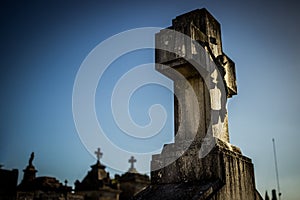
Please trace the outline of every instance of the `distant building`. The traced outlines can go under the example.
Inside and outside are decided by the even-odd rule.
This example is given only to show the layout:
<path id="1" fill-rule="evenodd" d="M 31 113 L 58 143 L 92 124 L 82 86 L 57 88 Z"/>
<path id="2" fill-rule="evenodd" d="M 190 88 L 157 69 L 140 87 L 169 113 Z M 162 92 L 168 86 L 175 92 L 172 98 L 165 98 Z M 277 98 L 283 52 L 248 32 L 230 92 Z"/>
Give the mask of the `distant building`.
<path id="1" fill-rule="evenodd" d="M 75 183 L 75 194 L 77 194 L 83 196 L 85 200 L 118 200 L 120 192 L 118 184 L 113 182 L 110 178 L 109 173 L 105 171 L 106 166 L 105 166 L 100 163 L 100 159 L 102 156 L 102 152 L 101 154 L 100 149 L 99 147 L 97 152 L 95 152 L 98 158 L 96 164 L 92 165 L 91 169 L 85 177 L 81 182 L 77 180 Z"/>
<path id="2" fill-rule="evenodd" d="M 82 196 L 75 195 L 71 193 L 72 189 L 71 187 L 66 185 L 67 181 L 64 185 L 55 178 L 53 177 L 36 177 L 37 170 L 35 168 L 32 162 L 34 158 L 34 153 L 32 153 L 29 160 L 28 166 L 23 170 L 24 174 L 21 183 L 17 187 L 17 200 L 73 200 L 83 200 Z"/>
<path id="3" fill-rule="evenodd" d="M 18 177 L 18 171 L 17 169 L 9 170 L 1 169 L 0 167 L 0 200 L 15 200 L 16 198 L 17 185 Z"/>
<path id="4" fill-rule="evenodd" d="M 122 191 L 120 195 L 120 200 L 127 200 L 131 199 L 134 195 L 138 193 L 144 189 L 150 184 L 150 180 L 148 175 L 143 175 L 139 173 L 138 172 L 134 167 L 134 162 L 136 162 L 136 158 L 135 160 L 133 156 L 129 159 L 129 163 L 131 163 L 131 167 L 129 168 L 128 172 L 117 178 L 118 182 L 119 182 L 121 191 Z"/>
<path id="5" fill-rule="evenodd" d="M 141 174 L 134 168 L 134 163 L 137 160 L 132 156 L 129 161 L 132 165 L 124 175 L 116 175 L 115 179 L 111 179 L 109 174 L 105 169 L 106 167 L 100 161 L 102 154 L 99 147 L 97 152 L 95 152 L 97 156 L 97 160 L 95 164 L 91 166 L 91 170 L 87 174 L 82 181 L 77 180 L 75 183 L 75 189 L 73 190 L 71 186 L 67 186 L 67 180 L 64 184 L 55 178 L 46 176 L 37 177 L 36 174 L 38 172 L 33 164 L 34 157 L 34 153 L 32 153 L 29 159 L 28 164 L 24 170 L 23 178 L 18 186 L 18 169 L 8 170 L 0 169 L 0 200 L 128 200 L 143 189 L 150 184 L 149 176 Z"/>
<path id="6" fill-rule="evenodd" d="M 99 147 L 95 153 L 97 156 L 97 163 L 91 166 L 92 168 L 81 182 L 77 180 L 75 183 L 75 193 L 83 196 L 85 200 L 128 200 L 132 198 L 135 194 L 139 192 L 143 189 L 150 184 L 149 176 L 140 174 L 138 172 L 134 167 L 134 163 L 137 160 L 132 156 L 129 161 L 132 164 L 127 173 L 120 176 L 116 174 L 115 179 L 110 179 L 109 173 L 105 171 L 105 165 L 101 164 L 100 159 L 103 155 L 100 151 Z"/>

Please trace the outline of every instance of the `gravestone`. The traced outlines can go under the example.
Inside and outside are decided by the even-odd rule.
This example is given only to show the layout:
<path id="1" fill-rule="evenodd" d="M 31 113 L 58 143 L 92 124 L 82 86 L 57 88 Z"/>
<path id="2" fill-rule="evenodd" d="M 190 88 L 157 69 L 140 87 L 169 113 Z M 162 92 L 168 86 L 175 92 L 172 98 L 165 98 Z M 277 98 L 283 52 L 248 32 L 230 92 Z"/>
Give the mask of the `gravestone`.
<path id="1" fill-rule="evenodd" d="M 109 173 L 106 170 L 106 166 L 101 163 L 100 160 L 102 158 L 103 154 L 100 150 L 102 149 L 98 148 L 96 148 L 98 149 L 94 152 L 96 156 L 97 160 L 95 164 L 91 166 L 91 169 L 83 179 L 82 181 L 76 180 L 75 183 L 75 194 L 81 196 L 83 196 L 85 200 L 118 200 L 119 198 L 120 191 L 117 184 L 113 182 L 113 181 L 110 177 Z"/>
<path id="2" fill-rule="evenodd" d="M 198 9 L 175 18 L 172 22 L 172 26 L 156 34 L 156 48 L 155 52 L 156 70 L 174 81 L 174 122 L 175 126 L 174 143 L 165 145 L 161 153 L 152 156 L 151 167 L 151 185 L 137 195 L 134 199 L 163 199 L 167 200 L 180 199 L 184 200 L 191 199 L 238 200 L 251 200 L 262 199 L 255 187 L 254 172 L 253 165 L 250 159 L 242 155 L 240 149 L 230 144 L 229 137 L 227 107 L 227 99 L 237 94 L 237 89 L 234 62 L 223 52 L 222 45 L 220 23 L 205 9 Z"/>
<path id="3" fill-rule="evenodd" d="M 128 161 L 130 163 L 130 167 L 127 172 L 121 175 L 122 176 L 117 176 L 116 179 L 119 182 L 120 186 L 120 190 L 122 191 L 120 194 L 120 200 L 129 200 L 136 194 L 147 187 L 150 183 L 149 176 L 145 174 L 140 174 L 136 169 L 133 164 L 138 161 L 136 160 L 132 155 Z"/>
<path id="4" fill-rule="evenodd" d="M 133 173 L 137 173 L 137 171 L 134 166 L 134 163 L 137 161 L 132 155 L 131 158 L 127 161 L 131 164 L 129 169 L 128 172 Z"/>

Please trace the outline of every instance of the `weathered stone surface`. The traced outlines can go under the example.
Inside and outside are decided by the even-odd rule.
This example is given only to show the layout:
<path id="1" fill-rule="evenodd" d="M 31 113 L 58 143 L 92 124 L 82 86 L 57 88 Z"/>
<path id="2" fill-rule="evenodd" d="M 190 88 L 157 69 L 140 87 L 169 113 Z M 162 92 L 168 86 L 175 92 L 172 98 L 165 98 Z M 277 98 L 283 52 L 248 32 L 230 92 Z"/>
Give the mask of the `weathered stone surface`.
<path id="1" fill-rule="evenodd" d="M 175 162 L 162 169 L 164 176 L 152 180 L 152 185 L 137 195 L 135 199 L 188 199 L 207 199 L 222 200 L 226 199 L 247 200 L 254 200 L 261 199 L 255 188 L 254 172 L 253 165 L 250 159 L 223 146 L 218 145 L 204 158 L 200 159 L 193 155 L 185 155 L 181 157 Z M 152 172 L 151 177 L 154 178 L 152 174 L 156 175 L 160 172 Z"/>
<path id="2" fill-rule="evenodd" d="M 222 183 L 218 180 L 210 183 L 198 182 L 191 182 L 175 183 L 156 185 L 152 185 L 150 186 L 135 197 L 136 200 L 150 199 L 153 200 L 162 200 L 160 199 L 169 200 L 177 199 L 184 200 L 192 200 L 194 199 L 201 200 L 209 198 L 216 189 L 221 187 Z"/>
<path id="3" fill-rule="evenodd" d="M 235 64 L 227 55 L 223 53 L 221 35 L 221 27 L 218 21 L 205 9 L 198 9 L 177 17 L 173 21 L 172 26 L 167 29 L 162 30 L 156 37 L 156 46 L 166 46 L 173 51 L 177 52 L 177 55 L 166 51 L 156 50 L 155 59 L 157 63 L 165 64 L 171 67 L 175 65 L 178 66 L 184 64 L 188 60 L 192 58 L 199 61 L 203 66 L 208 65 L 206 57 L 194 48 L 194 42 L 198 42 L 209 51 L 211 57 L 225 69 L 225 79 L 228 89 L 228 97 L 230 97 L 237 94 L 237 90 L 235 70 Z M 186 44 L 181 36 L 168 34 L 169 29 L 175 30 L 188 36 L 193 39 L 192 44 Z M 189 67 L 188 71 L 193 71 L 193 69 Z M 186 59 L 179 59 L 186 56 Z M 171 41 L 175 38 L 176 36 L 176 41 Z"/>

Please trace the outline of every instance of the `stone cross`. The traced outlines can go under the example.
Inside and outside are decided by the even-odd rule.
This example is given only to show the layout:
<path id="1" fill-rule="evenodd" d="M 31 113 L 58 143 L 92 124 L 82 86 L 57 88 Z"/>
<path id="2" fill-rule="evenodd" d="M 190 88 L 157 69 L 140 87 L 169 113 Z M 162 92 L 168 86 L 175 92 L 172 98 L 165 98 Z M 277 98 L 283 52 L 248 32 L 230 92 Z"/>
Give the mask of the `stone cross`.
<path id="1" fill-rule="evenodd" d="M 101 152 L 100 148 L 97 148 L 97 151 L 94 152 L 97 157 L 98 162 L 102 157 L 103 153 Z"/>
<path id="2" fill-rule="evenodd" d="M 131 162 L 131 166 L 130 169 L 134 169 L 134 164 L 137 160 L 132 156 L 131 157 L 128 161 L 130 164 Z"/>
<path id="3" fill-rule="evenodd" d="M 172 25 L 156 34 L 155 39 L 155 69 L 174 81 L 174 127 L 175 133 L 174 142 L 163 146 L 161 153 L 152 156 L 151 167 L 151 185 L 144 190 L 134 196 L 134 200 L 145 200 L 160 199 L 161 196 L 171 200 L 180 199 L 204 199 L 225 200 L 240 199 L 255 200 L 262 199 L 255 187 L 254 169 L 250 159 L 242 155 L 238 147 L 233 146 L 229 142 L 228 121 L 226 104 L 227 99 L 237 94 L 234 62 L 222 52 L 221 27 L 218 21 L 205 9 L 198 9 L 172 19 Z M 273 196 L 272 200 L 277 200 L 276 193 L 272 191 Z"/>
<path id="4" fill-rule="evenodd" d="M 223 144 L 231 150 L 232 146 L 229 143 L 228 121 L 226 104 L 228 99 L 237 93 L 234 62 L 223 53 L 222 46 L 220 24 L 204 9 L 200 9 L 183 15 L 178 17 L 172 21 L 172 26 L 157 33 L 155 37 L 155 69 L 173 81 L 174 101 L 174 143 L 164 145 L 161 154 L 152 156 L 151 169 L 151 180 L 168 183 L 189 180 L 201 179 L 198 171 L 202 158 L 205 158 L 214 148 L 218 144 Z M 205 174 L 205 165 L 201 173 Z M 190 172 L 195 170 L 193 176 Z M 210 167 L 209 163 L 206 167 Z"/>

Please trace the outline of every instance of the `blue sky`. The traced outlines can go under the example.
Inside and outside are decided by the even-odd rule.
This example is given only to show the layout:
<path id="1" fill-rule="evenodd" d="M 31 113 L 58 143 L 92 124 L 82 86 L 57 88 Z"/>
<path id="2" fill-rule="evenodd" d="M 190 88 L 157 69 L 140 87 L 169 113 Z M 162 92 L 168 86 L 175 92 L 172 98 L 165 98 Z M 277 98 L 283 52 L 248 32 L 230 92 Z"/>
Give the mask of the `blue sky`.
<path id="1" fill-rule="evenodd" d="M 31 151 L 36 153 L 35 165 L 40 176 L 54 176 L 61 180 L 68 179 L 71 184 L 77 179 L 82 179 L 96 159 L 86 149 L 78 136 L 73 119 L 72 110 L 72 94 L 75 78 L 81 64 L 90 51 L 107 38 L 128 29 L 151 26 L 160 27 L 168 27 L 176 16 L 195 9 L 205 7 L 218 19 L 222 27 L 223 50 L 236 64 L 238 87 L 238 95 L 229 100 L 228 105 L 231 143 L 241 148 L 244 154 L 252 159 L 255 166 L 256 184 L 261 193 L 276 187 L 272 147 L 272 137 L 276 139 L 279 170 L 283 199 L 295 200 L 299 198 L 297 191 L 300 185 L 300 162 L 298 158 L 300 136 L 298 130 L 299 110 L 299 80 L 300 68 L 298 56 L 299 50 L 299 25 L 298 2 L 293 0 L 281 1 L 239 1 L 235 0 L 221 1 L 212 0 L 208 1 L 199 0 L 181 1 L 111 1 L 1 1 L 0 6 L 1 43 L 0 48 L 0 89 L 1 93 L 0 104 L 0 162 L 6 169 L 17 168 L 21 170 L 26 166 Z M 131 144 L 133 143 L 120 142 L 118 132 L 113 125 L 108 105 L 108 97 L 116 79 L 128 70 L 137 65 L 153 61 L 153 54 L 149 49 L 124 56 L 110 66 L 97 88 L 96 105 L 98 118 L 106 123 L 105 129 L 111 130 L 113 140 L 131 148 L 135 145 L 142 148 L 144 143 Z M 172 95 L 164 88 L 157 86 L 148 86 L 137 91 L 130 103 L 133 118 L 137 123 L 145 124 L 149 121 L 147 110 L 153 103 L 160 103 L 166 108 L 169 117 L 163 132 L 166 136 L 155 143 L 157 149 L 163 142 L 172 141 L 172 135 Z M 126 158 L 121 158 L 104 151 L 103 159 L 110 157 L 118 161 L 124 170 L 130 168 Z M 139 160 L 136 165 L 137 169 L 142 171 L 150 167 L 148 162 Z"/>

